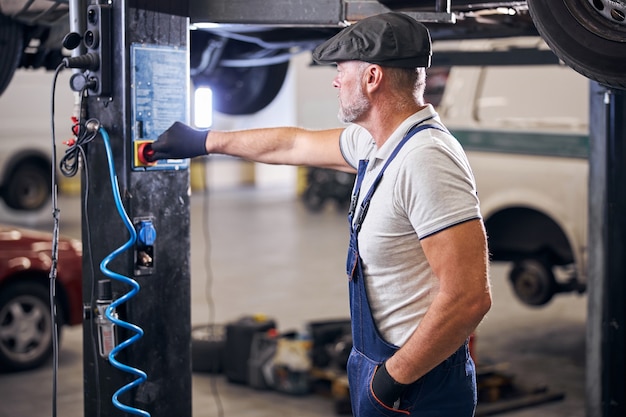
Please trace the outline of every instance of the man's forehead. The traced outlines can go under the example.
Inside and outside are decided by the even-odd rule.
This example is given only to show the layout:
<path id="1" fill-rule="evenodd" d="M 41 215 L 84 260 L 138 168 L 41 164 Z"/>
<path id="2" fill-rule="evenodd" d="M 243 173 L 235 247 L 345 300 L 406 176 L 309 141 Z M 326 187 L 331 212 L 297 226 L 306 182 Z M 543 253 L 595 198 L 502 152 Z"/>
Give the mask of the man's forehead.
<path id="1" fill-rule="evenodd" d="M 336 62 L 337 67 L 342 69 L 347 68 L 359 68 L 365 65 L 369 65 L 371 64 L 364 61 L 356 60 L 346 60 L 344 61 L 340 61 Z"/>

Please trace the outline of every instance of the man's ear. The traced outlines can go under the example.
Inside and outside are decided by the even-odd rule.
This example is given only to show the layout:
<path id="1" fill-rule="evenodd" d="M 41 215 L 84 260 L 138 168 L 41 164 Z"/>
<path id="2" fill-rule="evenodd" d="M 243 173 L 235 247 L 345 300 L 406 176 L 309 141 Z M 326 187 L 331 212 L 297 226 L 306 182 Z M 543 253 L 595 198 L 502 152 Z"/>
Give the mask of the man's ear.
<path id="1" fill-rule="evenodd" d="M 373 92 L 379 88 L 383 77 L 383 73 L 382 69 L 379 65 L 375 64 L 371 64 L 371 65 L 367 67 L 366 71 L 364 71 L 364 75 L 365 87 L 369 92 Z"/>

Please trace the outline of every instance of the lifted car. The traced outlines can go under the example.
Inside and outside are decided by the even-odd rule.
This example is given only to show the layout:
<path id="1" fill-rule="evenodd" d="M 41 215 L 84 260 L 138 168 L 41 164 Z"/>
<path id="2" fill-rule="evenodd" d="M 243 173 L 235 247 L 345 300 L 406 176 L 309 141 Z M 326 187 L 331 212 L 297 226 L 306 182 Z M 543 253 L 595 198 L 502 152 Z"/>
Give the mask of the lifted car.
<path id="1" fill-rule="evenodd" d="M 50 89 L 53 78 L 53 71 L 19 69 L 14 76 L 12 82 L 0 98 L 0 203 L 0 218 L 9 223 L 29 224 L 38 222 L 44 217 L 49 218 L 51 212 L 52 168 L 53 161 L 51 144 L 50 101 L 46 94 Z M 67 87 L 58 91 L 55 98 L 56 105 L 58 110 L 55 115 L 55 129 L 62 140 L 66 140 L 70 134 L 71 122 L 70 117 L 74 107 L 74 95 Z M 59 81 L 69 83 L 69 71 L 60 75 Z M 59 145 L 57 149 L 57 158 L 61 157 L 65 149 Z"/>
<path id="2" fill-rule="evenodd" d="M 348 24 L 366 16 L 392 10 L 406 12 L 430 27 L 433 40 L 526 36 L 540 33 L 558 57 L 581 74 L 612 87 L 626 89 L 626 2 L 619 0 L 537 0 L 515 1 L 425 0 L 190 0 L 177 5 L 177 12 L 191 16 L 191 76 L 195 85 L 208 85 L 214 89 L 216 111 L 233 115 L 254 113 L 269 104 L 280 90 L 292 55 L 310 50 Z M 61 61 L 63 36 L 69 32 L 68 0 L 0 0 L 0 85 L 0 93 L 5 89 L 17 67 L 39 67 L 54 68 Z M 142 7 L 163 10 L 163 1 L 142 2 Z"/>

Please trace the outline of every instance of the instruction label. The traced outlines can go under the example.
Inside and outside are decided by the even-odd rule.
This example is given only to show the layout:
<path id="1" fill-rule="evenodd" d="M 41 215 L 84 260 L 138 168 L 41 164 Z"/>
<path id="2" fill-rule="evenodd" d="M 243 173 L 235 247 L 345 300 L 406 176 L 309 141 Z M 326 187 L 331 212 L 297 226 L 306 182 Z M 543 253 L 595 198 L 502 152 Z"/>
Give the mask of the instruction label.
<path id="1" fill-rule="evenodd" d="M 131 74 L 132 138 L 133 142 L 140 141 L 154 140 L 176 121 L 188 123 L 189 79 L 187 50 L 176 47 L 158 45 L 135 44 L 131 46 Z M 156 164 L 148 166 L 133 166 L 133 170 L 152 170 L 185 169 L 189 166 L 189 159 L 177 160 L 160 160 Z M 133 150 L 138 147 L 133 143 Z"/>

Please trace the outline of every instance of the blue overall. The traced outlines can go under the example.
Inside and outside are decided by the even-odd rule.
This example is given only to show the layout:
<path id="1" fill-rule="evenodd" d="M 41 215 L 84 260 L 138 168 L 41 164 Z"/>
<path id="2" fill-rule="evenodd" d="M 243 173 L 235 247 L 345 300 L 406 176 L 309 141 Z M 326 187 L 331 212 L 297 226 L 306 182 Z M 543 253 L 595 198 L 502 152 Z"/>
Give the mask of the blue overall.
<path id="1" fill-rule="evenodd" d="M 349 357 L 347 367 L 353 415 L 357 417 L 389 416 L 452 417 L 468 417 L 473 416 L 477 400 L 475 368 L 466 343 L 447 359 L 420 379 L 408 386 L 394 409 L 380 402 L 372 393 L 371 382 L 377 367 L 397 351 L 398 347 L 385 341 L 380 335 L 374 322 L 368 300 L 363 270 L 358 248 L 358 234 L 368 209 L 371 198 L 386 168 L 398 153 L 401 147 L 416 133 L 427 128 L 443 129 L 432 125 L 418 125 L 411 129 L 393 151 L 361 203 L 356 222 L 354 217 L 361 186 L 368 162 L 364 160 L 359 161 L 358 171 L 348 216 L 351 233 L 346 267 L 349 278 L 350 308 L 352 325 L 353 347 Z"/>

